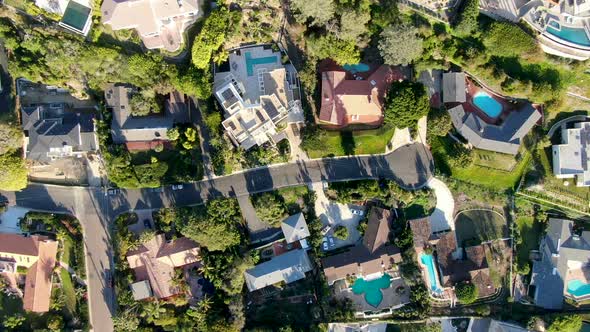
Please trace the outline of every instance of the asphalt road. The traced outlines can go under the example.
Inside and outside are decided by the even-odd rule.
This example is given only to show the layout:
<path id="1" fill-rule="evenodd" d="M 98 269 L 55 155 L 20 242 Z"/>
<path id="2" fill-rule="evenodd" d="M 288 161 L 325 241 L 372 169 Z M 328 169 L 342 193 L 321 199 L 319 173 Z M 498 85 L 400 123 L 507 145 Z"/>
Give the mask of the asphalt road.
<path id="1" fill-rule="evenodd" d="M 110 222 L 119 214 L 134 209 L 153 209 L 171 206 L 183 206 L 200 204 L 209 199 L 221 197 L 234 197 L 267 191 L 274 189 L 320 181 L 333 182 L 374 178 L 382 178 L 396 180 L 403 188 L 414 189 L 423 187 L 432 176 L 434 166 L 431 154 L 424 145 L 416 143 L 402 147 L 386 155 L 358 156 L 317 159 L 308 161 L 282 164 L 248 170 L 243 172 L 184 185 L 182 190 L 173 191 L 170 187 L 165 187 L 162 192 L 155 192 L 149 189 L 123 190 L 116 196 L 106 196 L 100 188 L 88 187 L 70 187 L 36 184 L 31 184 L 24 190 L 17 192 L 1 192 L 11 203 L 19 206 L 41 211 L 69 213 L 75 215 L 83 225 L 88 279 L 90 316 L 94 331 L 109 332 L 113 330 L 111 317 L 115 313 L 116 303 L 113 291 L 105 282 L 105 271 L 113 269 L 110 230 Z"/>

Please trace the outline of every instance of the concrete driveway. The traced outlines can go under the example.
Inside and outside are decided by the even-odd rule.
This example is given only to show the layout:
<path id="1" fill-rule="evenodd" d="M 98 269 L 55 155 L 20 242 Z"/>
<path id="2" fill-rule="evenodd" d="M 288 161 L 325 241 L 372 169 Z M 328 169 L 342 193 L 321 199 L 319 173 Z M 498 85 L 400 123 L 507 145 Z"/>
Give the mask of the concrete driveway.
<path id="1" fill-rule="evenodd" d="M 364 210 L 364 207 L 343 204 L 331 201 L 327 198 L 323 189 L 323 182 L 315 182 L 310 185 L 311 188 L 316 194 L 315 210 L 323 225 L 328 225 L 332 228 L 325 236 L 333 236 L 334 229 L 340 225 L 344 226 L 348 229 L 349 237 L 345 240 L 341 240 L 335 237 L 334 238 L 334 246 L 329 248 L 331 250 L 350 245 L 356 244 L 361 238 L 361 236 L 357 229 L 359 222 L 363 217 L 352 213 L 351 209 Z"/>
<path id="2" fill-rule="evenodd" d="M 434 191 L 436 198 L 436 206 L 434 211 L 430 217 L 432 232 L 437 232 L 450 229 L 455 230 L 454 219 L 454 212 L 455 202 L 452 193 L 446 185 L 445 183 L 433 177 L 427 182 L 427 186 Z"/>

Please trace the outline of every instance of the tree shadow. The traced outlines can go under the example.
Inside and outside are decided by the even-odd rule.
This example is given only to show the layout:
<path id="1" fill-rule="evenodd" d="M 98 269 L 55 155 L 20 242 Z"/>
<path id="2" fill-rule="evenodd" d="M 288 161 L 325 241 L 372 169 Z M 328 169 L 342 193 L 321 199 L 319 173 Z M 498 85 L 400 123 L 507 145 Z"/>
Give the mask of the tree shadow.
<path id="1" fill-rule="evenodd" d="M 343 150 L 343 152 L 347 155 L 352 155 L 354 154 L 356 145 L 352 131 L 342 131 L 341 133 L 340 131 L 341 141 L 341 146 Z"/>

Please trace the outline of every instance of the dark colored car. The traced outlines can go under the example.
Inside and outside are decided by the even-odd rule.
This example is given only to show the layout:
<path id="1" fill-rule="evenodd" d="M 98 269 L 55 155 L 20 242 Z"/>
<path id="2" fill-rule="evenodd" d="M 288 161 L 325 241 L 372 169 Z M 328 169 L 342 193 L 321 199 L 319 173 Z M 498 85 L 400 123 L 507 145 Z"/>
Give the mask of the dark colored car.
<path id="1" fill-rule="evenodd" d="M 151 224 L 149 219 L 144 219 L 143 224 L 144 224 L 144 228 L 148 229 L 151 228 Z"/>

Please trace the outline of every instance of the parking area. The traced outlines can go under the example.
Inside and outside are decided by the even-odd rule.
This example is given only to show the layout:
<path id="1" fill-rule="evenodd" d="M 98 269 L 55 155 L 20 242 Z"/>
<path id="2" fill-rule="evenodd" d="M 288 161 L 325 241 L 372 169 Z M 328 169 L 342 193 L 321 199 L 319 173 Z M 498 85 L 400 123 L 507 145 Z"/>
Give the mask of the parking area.
<path id="1" fill-rule="evenodd" d="M 360 241 L 362 237 L 357 228 L 358 224 L 365 216 L 364 207 L 352 205 L 343 204 L 331 201 L 327 198 L 324 192 L 324 184 L 321 182 L 311 183 L 311 189 L 315 191 L 316 195 L 315 209 L 316 213 L 324 226 L 324 242 L 328 242 L 328 251 L 355 244 Z M 338 226 L 343 226 L 347 228 L 348 236 L 344 241 L 334 236 L 334 232 Z"/>
<path id="2" fill-rule="evenodd" d="M 0 214 L 0 233 L 23 233 L 18 225 L 20 219 L 24 217 L 26 213 L 31 210 L 25 208 L 14 206 L 12 206 L 7 208 L 7 209 L 4 213 Z"/>
<path id="3" fill-rule="evenodd" d="M 152 210 L 136 210 L 132 212 L 136 213 L 138 218 L 136 223 L 129 226 L 128 229 L 134 234 L 139 236 L 146 228 L 150 229 L 154 229 L 154 224 L 152 214 Z"/>

